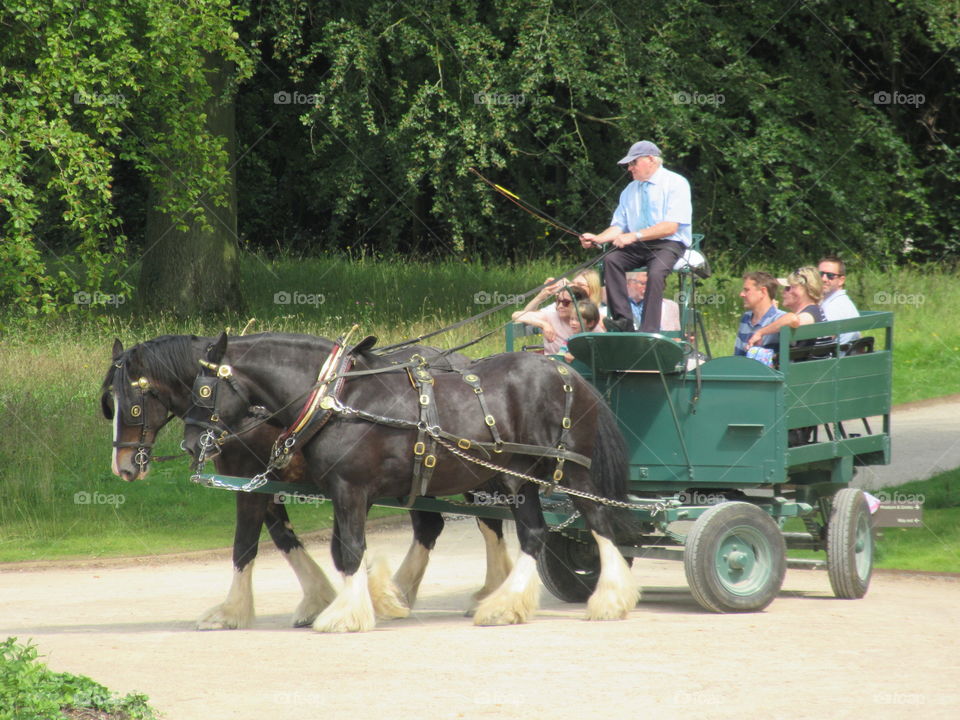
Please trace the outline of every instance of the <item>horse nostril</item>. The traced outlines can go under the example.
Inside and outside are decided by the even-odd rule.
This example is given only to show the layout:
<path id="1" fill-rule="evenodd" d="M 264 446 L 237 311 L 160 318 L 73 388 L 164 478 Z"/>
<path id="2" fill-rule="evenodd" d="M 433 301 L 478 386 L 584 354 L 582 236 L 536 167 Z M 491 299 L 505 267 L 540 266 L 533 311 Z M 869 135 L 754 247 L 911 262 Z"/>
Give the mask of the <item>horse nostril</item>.
<path id="1" fill-rule="evenodd" d="M 136 475 L 130 471 L 125 469 L 121 471 L 120 475 L 123 480 L 127 482 L 131 482 L 136 479 Z"/>

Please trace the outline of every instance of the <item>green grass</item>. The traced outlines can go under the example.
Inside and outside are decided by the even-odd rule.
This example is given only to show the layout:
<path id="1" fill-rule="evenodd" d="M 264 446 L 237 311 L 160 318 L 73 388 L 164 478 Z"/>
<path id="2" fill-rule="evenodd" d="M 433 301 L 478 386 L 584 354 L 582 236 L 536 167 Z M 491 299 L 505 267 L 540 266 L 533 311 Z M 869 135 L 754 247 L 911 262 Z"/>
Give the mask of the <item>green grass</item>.
<path id="1" fill-rule="evenodd" d="M 960 573 L 960 469 L 955 469 L 922 481 L 911 482 L 895 487 L 888 487 L 871 493 L 883 500 L 893 499 L 897 496 L 910 496 L 921 500 L 922 512 L 922 526 L 910 528 L 881 528 L 877 530 L 874 560 L 874 567 L 882 569 L 913 570 Z M 825 553 L 805 550 L 790 550 L 788 557 L 825 560 Z M 783 528 L 788 531 L 802 532 L 805 528 L 800 520 L 790 519 Z"/>
<path id="2" fill-rule="evenodd" d="M 894 569 L 919 570 L 960 573 L 960 469 L 946 472 L 924 481 L 908 483 L 896 488 L 885 488 L 883 492 L 891 496 L 895 493 L 906 496 L 922 497 L 921 505 L 923 509 L 922 528 L 883 528 L 878 541 L 875 561 L 876 567 Z"/>
<path id="3" fill-rule="evenodd" d="M 18 643 L 14 637 L 0 643 L 0 720 L 53 720 L 94 717 L 103 720 L 155 720 L 158 716 L 149 706 L 145 695 L 134 693 L 121 697 L 87 677 L 50 671 L 38 658 L 36 646 Z"/>
<path id="4" fill-rule="evenodd" d="M 135 555 L 228 546 L 233 539 L 234 505 L 231 493 L 190 485 L 185 461 L 154 465 L 147 480 L 125 485 L 110 474 L 110 425 L 99 416 L 99 386 L 107 369 L 114 337 L 128 345 L 166 333 L 214 335 L 224 328 L 236 333 L 255 317 L 252 331 L 275 330 L 337 336 L 357 322 L 363 334 L 377 334 L 383 344 L 425 333 L 491 307 L 488 300 L 520 294 L 583 258 L 554 258 L 516 266 L 487 266 L 455 261 L 426 265 L 403 260 L 275 259 L 246 256 L 242 276 L 248 308 L 224 316 L 182 320 L 162 315 L 139 316 L 132 300 L 118 307 L 95 309 L 82 307 L 63 317 L 25 321 L 11 312 L 0 316 L 0 528 L 0 562 L 86 556 Z M 893 395 L 897 403 L 960 392 L 960 327 L 947 323 L 938 308 L 960 306 L 960 283 L 937 267 L 893 270 L 889 273 L 865 271 L 849 279 L 850 292 L 861 308 L 896 311 Z M 720 269 L 698 289 L 713 354 L 729 353 L 740 309 L 739 274 Z M 431 341 L 447 347 L 466 342 L 482 331 L 497 328 L 508 319 L 511 307 L 475 326 L 468 326 Z M 329 526 L 329 506 L 295 506 L 291 508 L 296 529 L 303 532 Z M 175 453 L 183 427 L 173 422 L 154 451 L 159 455 Z M 466 351 L 476 357 L 502 350 L 503 337 L 498 333 Z M 78 492 L 106 501 L 81 504 L 74 500 Z"/>

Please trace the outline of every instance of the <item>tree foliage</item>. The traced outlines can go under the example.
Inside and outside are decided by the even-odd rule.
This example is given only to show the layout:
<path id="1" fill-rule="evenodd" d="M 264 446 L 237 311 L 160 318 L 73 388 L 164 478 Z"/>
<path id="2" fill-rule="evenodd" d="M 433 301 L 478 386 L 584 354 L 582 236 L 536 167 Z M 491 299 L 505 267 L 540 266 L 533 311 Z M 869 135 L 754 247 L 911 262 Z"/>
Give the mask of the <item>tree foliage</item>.
<path id="1" fill-rule="evenodd" d="M 556 250 L 569 240 L 508 206 L 467 172 L 471 165 L 580 230 L 605 227 L 624 181 L 614 162 L 638 138 L 654 139 L 664 150 L 668 164 L 692 180 L 696 230 L 706 233 L 711 247 L 740 264 L 759 258 L 805 259 L 829 249 L 872 261 L 898 260 L 912 243 L 917 255 L 955 257 L 960 247 L 956 199 L 960 170 L 955 152 L 958 25 L 956 2 L 872 0 L 866 3 L 817 1 L 720 3 L 683 0 L 615 5 L 573 0 L 504 0 L 494 3 L 371 0 L 307 12 L 301 3 L 271 3 L 254 32 L 274 41 L 262 46 L 266 64 L 250 91 L 262 92 L 261 83 L 314 101 L 311 107 L 290 108 L 306 128 L 296 132 L 275 106 L 264 112 L 286 129 L 283 167 L 302 180 L 271 186 L 262 170 L 278 160 L 267 143 L 241 169 L 241 218 L 253 205 L 243 200 L 244 187 L 266 190 L 294 248 L 311 242 L 322 249 L 362 245 L 374 251 L 426 251 L 513 258 Z M 255 112 L 245 120 L 260 130 L 267 120 Z M 254 243 L 282 244 L 251 233 Z"/>
<path id="2" fill-rule="evenodd" d="M 958 70 L 959 0 L 825 0 L 720 2 L 695 0 L 611 4 L 577 0 L 455 0 L 262 1 L 246 5 L 217 0 L 170 3 L 163 0 L 15 0 L 0 13 L 0 295 L 38 308 L 74 291 L 127 280 L 123 262 L 144 251 L 146 217 L 155 209 L 157 185 L 163 213 L 186 224 L 209 223 L 210 207 L 230 205 L 226 139 L 209 129 L 210 55 L 236 67 L 222 95 L 236 98 L 238 231 L 248 246 L 288 252 L 415 253 L 505 260 L 567 250 L 577 242 L 513 208 L 470 174 L 471 166 L 580 231 L 605 227 L 626 178 L 615 162 L 633 140 L 653 139 L 664 149 L 666 164 L 691 179 L 696 231 L 706 234 L 710 249 L 741 266 L 759 260 L 803 261 L 831 249 L 854 260 L 955 259 L 960 251 Z"/>
<path id="3" fill-rule="evenodd" d="M 164 210 L 182 223 L 204 221 L 202 202 L 223 205 L 226 181 L 223 139 L 206 131 L 203 111 L 211 93 L 204 71 L 207 54 L 222 55 L 246 73 L 251 65 L 234 27 L 239 15 L 228 0 L 170 3 L 163 0 L 100 0 L 91 3 L 68 0 L 15 0 L 0 11 L 0 157 L 0 297 L 27 311 L 49 310 L 79 290 L 89 296 L 104 288 L 128 288 L 126 244 L 130 232 L 143 232 L 119 213 L 115 177 L 143 177 L 143 189 L 172 175 L 176 186 L 164 196 Z M 129 207 L 143 206 L 144 189 Z"/>

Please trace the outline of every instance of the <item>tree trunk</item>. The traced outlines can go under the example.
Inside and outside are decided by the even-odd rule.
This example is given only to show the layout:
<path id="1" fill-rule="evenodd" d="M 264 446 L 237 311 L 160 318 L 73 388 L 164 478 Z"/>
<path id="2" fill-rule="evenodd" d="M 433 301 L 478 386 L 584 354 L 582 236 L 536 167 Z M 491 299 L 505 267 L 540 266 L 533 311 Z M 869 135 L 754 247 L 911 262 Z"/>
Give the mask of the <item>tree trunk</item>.
<path id="1" fill-rule="evenodd" d="M 223 92 L 232 72 L 232 67 L 216 58 L 209 57 L 208 63 L 212 97 L 207 107 L 207 128 L 213 135 L 226 138 L 226 163 L 229 173 L 225 207 L 215 207 L 209 198 L 202 199 L 209 228 L 203 228 L 194 219 L 171 217 L 160 209 L 164 204 L 164 195 L 180 181 L 172 170 L 161 184 L 152 188 L 145 230 L 145 252 L 143 257 L 138 292 L 139 302 L 147 308 L 168 311 L 181 317 L 204 313 L 243 309 L 240 285 L 235 174 L 236 136 L 233 95 L 224 99 Z M 182 221 L 188 226 L 186 230 L 177 229 L 177 224 Z"/>

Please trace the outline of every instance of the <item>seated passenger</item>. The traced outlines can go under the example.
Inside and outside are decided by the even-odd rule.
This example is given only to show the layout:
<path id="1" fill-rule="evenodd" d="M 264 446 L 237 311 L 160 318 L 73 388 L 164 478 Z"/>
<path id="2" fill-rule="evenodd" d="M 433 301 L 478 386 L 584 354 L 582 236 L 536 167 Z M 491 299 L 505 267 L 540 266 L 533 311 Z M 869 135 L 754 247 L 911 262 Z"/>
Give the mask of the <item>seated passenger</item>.
<path id="1" fill-rule="evenodd" d="M 743 275 L 743 285 L 740 294 L 746 311 L 741 317 L 737 332 L 734 355 L 746 356 L 751 340 L 758 331 L 786 314 L 775 306 L 776 293 L 778 285 L 776 279 L 768 273 L 761 271 L 752 271 Z M 778 347 L 779 340 L 778 333 L 764 336 L 752 344 L 774 349 Z"/>
<path id="2" fill-rule="evenodd" d="M 839 258 L 835 256 L 826 256 L 819 261 L 818 268 L 823 286 L 824 296 L 820 303 L 821 308 L 827 321 L 847 319 L 859 317 L 859 312 L 844 288 L 845 278 L 845 263 Z M 845 344 L 850 343 L 860 338 L 861 334 L 857 332 L 841 333 L 838 339 L 838 343 Z"/>
<path id="3" fill-rule="evenodd" d="M 641 321 L 648 276 L 646 271 L 627 272 L 627 289 L 630 307 L 633 314 L 634 330 L 639 330 L 641 326 Z M 661 305 L 660 331 L 680 331 L 680 316 L 678 304 L 672 300 L 664 298 Z"/>
<path id="4" fill-rule="evenodd" d="M 570 322 L 571 331 L 573 335 L 586 332 L 606 332 L 601 320 L 601 315 L 598 307 L 592 300 L 586 299 L 576 303 L 575 310 L 571 313 Z M 562 351 L 567 362 L 572 362 L 573 356 L 568 352 L 565 346 Z"/>
<path id="5" fill-rule="evenodd" d="M 778 283 L 785 287 L 783 304 L 788 311 L 772 322 L 756 330 L 747 342 L 748 348 L 761 344 L 766 336 L 776 336 L 782 327 L 788 326 L 794 328 L 826 320 L 819 304 L 823 292 L 819 272 L 815 267 L 807 266 L 798 269 L 784 279 L 778 279 Z M 797 340 L 792 346 L 799 347 L 808 347 L 833 341 L 830 337 Z"/>
<path id="6" fill-rule="evenodd" d="M 531 300 L 523 310 L 513 313 L 512 317 L 514 321 L 540 327 L 543 333 L 545 354 L 559 354 L 566 345 L 566 341 L 573 333 L 570 323 L 570 318 L 573 313 L 572 302 L 586 299 L 586 293 L 579 287 L 566 286 L 563 280 L 554 282 L 552 278 L 548 278 L 544 286 Z M 555 295 L 554 304 L 541 310 L 537 309 L 550 295 Z"/>
<path id="7" fill-rule="evenodd" d="M 575 287 L 579 287 L 585 291 L 588 297 L 599 309 L 601 316 L 606 315 L 606 307 L 603 301 L 603 290 L 599 272 L 591 267 L 582 271 L 573 278 L 570 284 Z"/>

